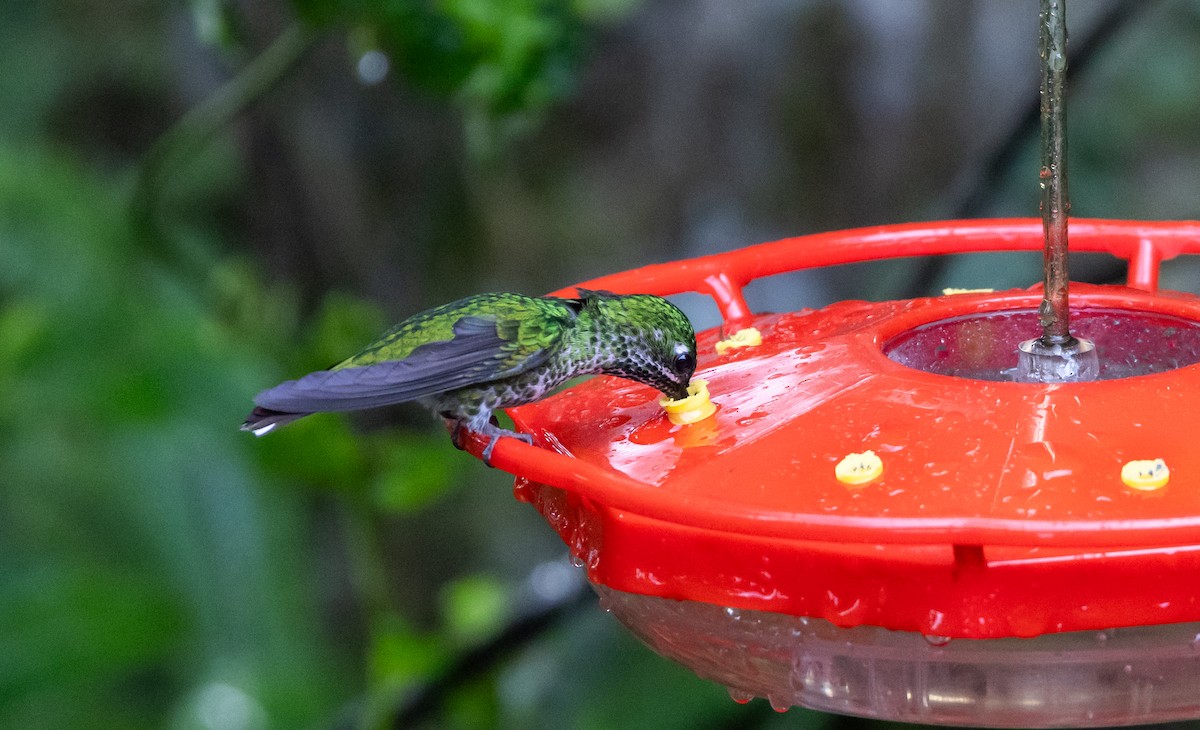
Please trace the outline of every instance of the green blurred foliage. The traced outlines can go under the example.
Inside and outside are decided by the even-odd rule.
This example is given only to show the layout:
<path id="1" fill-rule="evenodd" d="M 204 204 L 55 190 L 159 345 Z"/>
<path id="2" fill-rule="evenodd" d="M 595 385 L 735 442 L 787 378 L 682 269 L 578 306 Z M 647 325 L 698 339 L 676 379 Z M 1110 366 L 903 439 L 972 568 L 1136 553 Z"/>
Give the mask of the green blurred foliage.
<path id="1" fill-rule="evenodd" d="M 481 158 L 497 154 L 499 145 L 531 127 L 555 101 L 561 100 L 570 90 L 582 48 L 585 18 L 603 13 L 604 5 L 594 9 L 589 1 L 549 0 L 291 0 L 301 18 L 318 27 L 337 26 L 354 28 L 354 46 L 359 53 L 375 49 L 383 50 L 409 82 L 439 94 L 454 95 L 464 110 L 464 128 L 470 148 Z"/>
<path id="2" fill-rule="evenodd" d="M 360 429 L 334 416 L 309 419 L 275 437 L 258 441 L 235 429 L 256 390 L 287 375 L 329 366 L 385 328 L 381 310 L 347 294 L 329 294 L 308 314 L 288 284 L 266 285 L 258 266 L 231 252 L 219 214 L 241 192 L 236 152 L 222 139 L 196 156 L 170 160 L 170 201 L 157 230 L 140 230 L 128 212 L 134 160 L 114 158 L 101 167 L 70 153 L 42 126 L 92 59 L 31 52 L 21 60 L 39 67 L 33 75 L 3 74 L 0 86 L 23 103 L 5 106 L 5 136 L 0 145 L 0 532 L 0 727 L 249 728 L 385 724 L 400 696 L 444 668 L 458 651 L 490 637 L 511 613 L 511 591 L 494 577 L 477 573 L 445 584 L 438 613 L 415 624 L 395 608 L 391 594 L 406 572 L 387 565 L 389 516 L 415 518 L 481 474 L 431 425 Z M 320 21 L 368 26 L 416 82 L 456 96 L 484 122 L 538 112 L 565 90 L 578 33 L 570 8 L 530 3 L 504 8 L 465 2 L 438 7 L 399 3 L 308 10 Z M 450 726 L 490 726 L 501 709 L 488 676 L 454 692 L 445 711 Z M 29 4 L 6 8 L 9 57 L 54 40 L 55 20 Z M 221 2 L 193 3 L 197 34 L 237 57 L 239 31 L 233 11 Z M 322 554 L 318 535 L 332 528 L 343 548 Z M 135 84 L 154 90 L 153 69 Z M 436 36 L 458 39 L 442 49 Z"/>
<path id="3" fill-rule="evenodd" d="M 15 332 L 2 363 L 5 401 L 0 426 L 0 478 L 5 529 L 0 534 L 0 640 L 10 667 L 1 680 L 0 726 L 154 726 L 179 709 L 179 693 L 219 683 L 244 694 L 247 704 L 287 723 L 300 721 L 327 705 L 338 690 L 309 672 L 334 658 L 313 636 L 317 629 L 311 577 L 303 574 L 305 555 L 294 552 L 303 518 L 296 501 L 258 488 L 265 476 L 227 418 L 243 404 L 244 393 L 271 371 L 262 356 L 243 349 L 236 335 L 175 286 L 168 275 L 136 257 L 120 191 L 56 155 L 0 148 L 0 268 L 6 272 L 0 289 L 5 329 Z"/>
<path id="4" fill-rule="evenodd" d="M 452 582 L 443 587 L 441 601 L 447 631 L 462 647 L 480 643 L 501 629 L 510 618 L 512 599 L 504 585 L 492 578 L 478 575 L 463 578 Z"/>

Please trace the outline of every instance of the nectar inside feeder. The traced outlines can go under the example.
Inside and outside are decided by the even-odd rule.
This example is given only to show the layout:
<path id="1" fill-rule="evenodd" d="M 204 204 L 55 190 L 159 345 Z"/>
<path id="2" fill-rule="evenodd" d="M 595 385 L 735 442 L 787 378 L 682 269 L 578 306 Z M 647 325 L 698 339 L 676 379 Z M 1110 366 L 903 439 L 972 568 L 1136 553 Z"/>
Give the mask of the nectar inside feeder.
<path id="1" fill-rule="evenodd" d="M 1089 726 L 1158 722 L 1200 715 L 1200 451 L 1188 423 L 1200 409 L 1200 296 L 1156 290 L 1160 261 L 1200 250 L 1200 223 L 1152 223 L 1074 219 L 1071 223 L 1074 249 L 1112 254 L 1130 262 L 1127 286 L 1072 285 L 1072 323 L 1100 352 L 1099 380 L 1069 383 L 1013 382 L 1018 344 L 1037 329 L 1040 289 L 966 293 L 883 303 L 846 301 L 815 311 L 753 313 L 741 288 L 756 278 L 807 268 L 903 256 L 1041 249 L 1041 221 L 1014 219 L 900 225 L 805 236 L 604 277 L 583 285 L 620 292 L 709 294 L 722 312 L 724 333 L 755 327 L 762 343 L 715 353 L 720 331 L 700 332 L 698 378 L 706 381 L 715 413 L 687 426 L 669 422 L 652 388 L 601 376 L 509 414 L 534 445 L 502 438 L 491 463 L 518 476 L 514 493 L 537 508 L 582 562 L 605 606 L 651 648 L 730 688 L 735 700 L 766 696 L 777 709 L 800 705 L 833 712 L 915 722 L 1016 727 Z M 852 456 L 851 472 L 869 476 L 858 482 L 839 479 L 839 464 Z"/>

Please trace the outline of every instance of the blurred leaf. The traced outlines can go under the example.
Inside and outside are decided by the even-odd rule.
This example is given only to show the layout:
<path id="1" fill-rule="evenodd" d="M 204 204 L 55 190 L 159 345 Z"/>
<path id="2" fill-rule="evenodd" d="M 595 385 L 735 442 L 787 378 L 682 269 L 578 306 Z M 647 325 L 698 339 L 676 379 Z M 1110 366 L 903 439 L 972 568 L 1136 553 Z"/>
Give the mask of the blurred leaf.
<path id="1" fill-rule="evenodd" d="M 0 382 L 6 385 L 0 449 L 0 577 L 0 717 L 73 718 L 77 710 L 63 696 L 111 697 L 106 707 L 122 717 L 119 727 L 160 726 L 177 687 L 205 684 L 234 663 L 272 722 L 286 727 L 309 723 L 323 712 L 344 677 L 333 671 L 317 626 L 310 568 L 300 537 L 299 501 L 257 487 L 271 480 L 248 459 L 251 442 L 235 429 L 246 403 L 245 382 L 265 380 L 262 356 L 238 337 L 225 336 L 188 287 L 173 286 L 169 275 L 136 259 L 118 191 L 56 156 L 16 151 L 0 148 L 0 297 L 17 304 L 0 315 L 0 332 L 12 333 L 0 357 Z"/>
<path id="2" fill-rule="evenodd" d="M 379 694 L 389 694 L 412 683 L 425 680 L 441 665 L 445 658 L 444 646 L 437 636 L 417 634 L 399 615 L 389 613 L 376 618 L 371 632 L 368 656 L 368 670 L 371 684 Z"/>
<path id="3" fill-rule="evenodd" d="M 466 110 L 465 133 L 472 150 L 482 159 L 490 157 L 504 140 L 531 128 L 550 105 L 564 98 L 573 87 L 575 71 L 582 56 L 586 18 L 613 17 L 598 6 L 553 0 L 291 0 L 302 18 L 318 27 L 337 24 L 354 27 L 352 47 L 385 51 L 408 82 L 439 94 L 455 96 Z"/>
<path id="4" fill-rule="evenodd" d="M 450 490 L 460 485 L 467 462 L 452 449 L 448 438 L 440 434 L 425 435 L 390 433 L 373 439 L 381 464 L 381 471 L 374 481 L 372 491 L 374 504 L 384 512 L 406 513 L 416 511 L 431 504 Z"/>
<path id="5" fill-rule="evenodd" d="M 238 345 L 252 347 L 279 359 L 296 354 L 292 338 L 299 327 L 299 306 L 295 292 L 285 284 L 266 285 L 248 261 L 231 258 L 215 262 L 209 267 L 208 294 L 212 299 L 212 320 L 202 335 L 213 340 L 236 341 Z"/>
<path id="6" fill-rule="evenodd" d="M 344 414 L 318 414 L 300 420 L 259 440 L 246 433 L 246 438 L 254 440 L 256 452 L 267 470 L 295 484 L 312 486 L 333 491 L 354 494 L 360 492 L 363 481 L 372 471 L 359 437 L 352 432 Z M 249 412 L 252 402 L 247 398 L 242 416 Z"/>
<path id="7" fill-rule="evenodd" d="M 485 575 L 475 575 L 452 581 L 444 587 L 440 599 L 445 629 L 461 646 L 479 643 L 491 635 L 508 620 L 511 614 L 511 600 L 507 590 L 499 581 Z"/>
<path id="8" fill-rule="evenodd" d="M 206 43 L 216 47 L 228 50 L 234 47 L 236 43 L 236 35 L 234 29 L 234 16 L 231 6 L 224 0 L 190 0 L 193 22 L 198 36 Z"/>
<path id="9" fill-rule="evenodd" d="M 489 677 L 484 676 L 463 684 L 447 698 L 439 723 L 445 723 L 444 727 L 464 729 L 497 727 L 500 705 L 493 683 Z"/>
<path id="10" fill-rule="evenodd" d="M 0 372 L 23 368 L 25 359 L 31 355 L 35 349 L 45 345 L 50 326 L 48 306 L 28 299 L 7 303 L 0 311 Z"/>
<path id="11" fill-rule="evenodd" d="M 92 683 L 139 666 L 166 659 L 184 626 L 178 606 L 151 576 L 118 572 L 99 564 L 87 570 L 82 566 L 62 570 L 50 566 L 24 571 L 19 575 L 9 574 L 0 597 L 0 677 L 5 678 L 0 690 L 0 706 L 29 687 Z"/>
<path id="12" fill-rule="evenodd" d="M 308 362 L 300 365 L 301 369 L 317 370 L 331 367 L 363 349 L 368 344 L 382 335 L 388 324 L 377 306 L 343 294 L 331 293 L 322 300 L 321 307 L 312 324 L 303 351 L 308 357 Z"/>

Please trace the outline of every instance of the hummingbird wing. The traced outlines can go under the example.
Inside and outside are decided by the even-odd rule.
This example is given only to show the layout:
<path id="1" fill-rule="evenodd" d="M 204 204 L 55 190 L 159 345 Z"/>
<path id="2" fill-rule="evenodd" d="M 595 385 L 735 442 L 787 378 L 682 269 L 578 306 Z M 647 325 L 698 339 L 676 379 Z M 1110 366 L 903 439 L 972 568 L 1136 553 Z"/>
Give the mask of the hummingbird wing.
<path id="1" fill-rule="evenodd" d="M 543 321 L 536 328 L 536 337 L 527 337 L 522 321 L 481 315 L 466 315 L 454 321 L 451 339 L 420 344 L 403 358 L 342 367 L 313 373 L 262 392 L 254 400 L 259 408 L 285 413 L 306 413 L 320 411 L 348 411 L 400 403 L 468 386 L 481 384 L 519 374 L 542 364 L 548 359 L 569 319 L 564 318 L 555 324 Z"/>

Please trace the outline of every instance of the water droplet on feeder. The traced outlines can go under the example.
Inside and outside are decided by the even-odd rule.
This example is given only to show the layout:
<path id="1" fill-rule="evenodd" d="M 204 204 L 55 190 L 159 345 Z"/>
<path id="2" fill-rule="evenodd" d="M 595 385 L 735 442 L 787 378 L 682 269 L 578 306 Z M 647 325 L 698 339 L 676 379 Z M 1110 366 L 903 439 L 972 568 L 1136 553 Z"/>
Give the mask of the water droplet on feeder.
<path id="1" fill-rule="evenodd" d="M 731 687 L 726 687 L 728 693 L 732 700 L 740 704 L 746 704 L 755 698 L 754 693 Z"/>
<path id="2" fill-rule="evenodd" d="M 767 698 L 774 712 L 781 713 L 787 712 L 792 707 L 792 702 L 788 699 L 776 695 L 772 695 Z"/>
<path id="3" fill-rule="evenodd" d="M 939 647 L 944 647 L 951 643 L 952 637 L 936 635 L 923 635 L 924 640 L 931 646 L 941 648 Z"/>
<path id="4" fill-rule="evenodd" d="M 1055 313 L 1051 302 L 1043 300 L 1039 307 L 1039 323 L 1041 327 L 1046 328 L 1055 322 Z"/>

